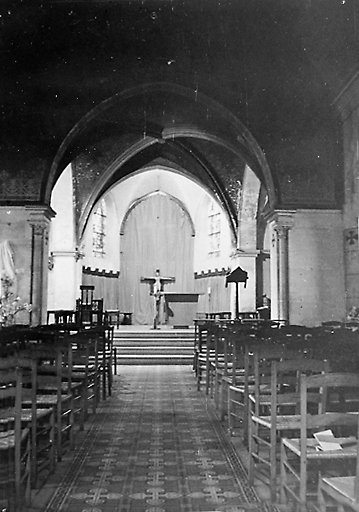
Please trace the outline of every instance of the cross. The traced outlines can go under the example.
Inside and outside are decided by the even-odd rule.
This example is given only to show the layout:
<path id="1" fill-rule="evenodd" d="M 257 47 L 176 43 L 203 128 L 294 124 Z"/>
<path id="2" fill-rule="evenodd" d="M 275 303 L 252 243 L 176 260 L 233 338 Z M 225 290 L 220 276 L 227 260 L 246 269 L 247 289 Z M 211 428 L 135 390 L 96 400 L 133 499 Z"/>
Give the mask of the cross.
<path id="1" fill-rule="evenodd" d="M 153 328 L 157 330 L 157 325 L 159 324 L 160 310 L 160 306 L 161 302 L 162 294 L 164 290 L 164 285 L 170 283 L 175 283 L 175 277 L 164 277 L 160 275 L 160 270 L 156 268 L 155 277 L 141 277 L 141 283 L 150 284 L 150 295 L 154 297 L 155 303 L 155 307 L 154 324 Z"/>

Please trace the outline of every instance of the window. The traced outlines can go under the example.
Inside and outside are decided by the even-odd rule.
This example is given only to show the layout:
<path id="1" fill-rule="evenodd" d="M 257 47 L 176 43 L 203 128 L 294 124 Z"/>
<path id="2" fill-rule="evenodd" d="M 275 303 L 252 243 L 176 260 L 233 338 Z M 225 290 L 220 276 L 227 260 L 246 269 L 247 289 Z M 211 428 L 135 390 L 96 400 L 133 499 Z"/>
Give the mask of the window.
<path id="1" fill-rule="evenodd" d="M 219 207 L 215 203 L 211 203 L 209 210 L 209 224 L 208 222 L 209 228 L 209 256 L 219 256 L 220 252 L 221 225 L 221 213 Z"/>
<path id="2" fill-rule="evenodd" d="M 93 215 L 93 252 L 95 256 L 105 256 L 105 248 L 106 226 L 106 205 L 104 200 L 101 200 Z"/>

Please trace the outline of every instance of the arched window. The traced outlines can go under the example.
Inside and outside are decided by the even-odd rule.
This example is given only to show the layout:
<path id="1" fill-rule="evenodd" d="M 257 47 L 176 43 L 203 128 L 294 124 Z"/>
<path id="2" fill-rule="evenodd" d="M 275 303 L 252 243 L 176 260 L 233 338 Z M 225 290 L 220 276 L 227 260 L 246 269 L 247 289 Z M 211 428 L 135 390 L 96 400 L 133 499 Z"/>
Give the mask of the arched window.
<path id="1" fill-rule="evenodd" d="M 102 199 L 98 205 L 93 215 L 93 252 L 95 256 L 105 257 L 105 248 L 106 226 L 106 205 L 104 200 Z"/>
<path id="2" fill-rule="evenodd" d="M 216 203 L 212 202 L 209 207 L 208 225 L 209 247 L 209 256 L 219 256 L 220 254 L 221 227 L 221 214 L 220 209 Z"/>

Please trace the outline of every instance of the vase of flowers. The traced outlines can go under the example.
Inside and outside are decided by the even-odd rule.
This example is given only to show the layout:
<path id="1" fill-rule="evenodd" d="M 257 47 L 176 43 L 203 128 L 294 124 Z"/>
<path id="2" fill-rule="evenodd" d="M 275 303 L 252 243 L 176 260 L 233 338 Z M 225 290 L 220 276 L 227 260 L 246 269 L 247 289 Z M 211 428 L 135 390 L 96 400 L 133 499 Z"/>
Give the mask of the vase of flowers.
<path id="1" fill-rule="evenodd" d="M 359 322 L 359 308 L 355 306 L 353 306 L 350 310 L 347 317 L 348 321 L 354 322 Z"/>

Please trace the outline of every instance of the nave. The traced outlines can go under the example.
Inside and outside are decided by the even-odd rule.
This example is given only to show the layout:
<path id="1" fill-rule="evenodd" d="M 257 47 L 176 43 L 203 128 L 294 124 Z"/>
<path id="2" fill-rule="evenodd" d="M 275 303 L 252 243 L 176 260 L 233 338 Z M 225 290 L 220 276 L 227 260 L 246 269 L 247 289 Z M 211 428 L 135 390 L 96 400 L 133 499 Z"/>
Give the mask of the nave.
<path id="1" fill-rule="evenodd" d="M 267 501 L 265 495 L 249 486 L 246 471 L 211 402 L 204 393 L 198 391 L 192 368 L 185 365 L 159 366 L 132 366 L 120 366 L 120 373 L 114 376 L 112 395 L 99 404 L 96 414 L 90 416 L 84 432 L 77 437 L 76 450 L 68 452 L 52 476 L 36 495 L 32 503 L 31 511 L 54 512 L 200 512 L 218 511 L 235 512 L 253 511 L 262 512 L 274 512 L 278 509 Z"/>

